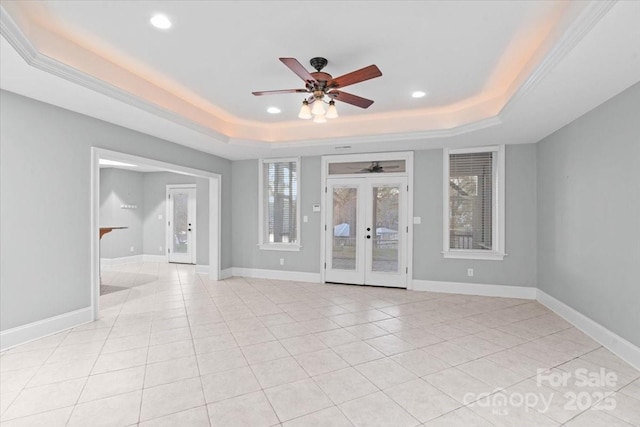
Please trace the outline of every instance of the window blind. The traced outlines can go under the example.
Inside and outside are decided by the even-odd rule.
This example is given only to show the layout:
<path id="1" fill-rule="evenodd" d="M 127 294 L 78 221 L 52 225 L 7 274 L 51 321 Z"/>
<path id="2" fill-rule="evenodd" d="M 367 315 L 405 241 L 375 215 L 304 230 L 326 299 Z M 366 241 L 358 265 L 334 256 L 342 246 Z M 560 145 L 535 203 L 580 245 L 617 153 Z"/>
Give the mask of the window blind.
<path id="1" fill-rule="evenodd" d="M 267 243 L 297 243 L 297 162 L 292 161 L 274 162 L 265 163 L 263 169 L 264 177 L 263 181 L 267 187 L 264 192 L 265 196 L 265 223 L 263 241 Z"/>
<path id="2" fill-rule="evenodd" d="M 473 153 L 450 154 L 449 159 L 449 245 L 452 249 L 493 250 L 493 208 L 494 152 L 480 152 Z"/>

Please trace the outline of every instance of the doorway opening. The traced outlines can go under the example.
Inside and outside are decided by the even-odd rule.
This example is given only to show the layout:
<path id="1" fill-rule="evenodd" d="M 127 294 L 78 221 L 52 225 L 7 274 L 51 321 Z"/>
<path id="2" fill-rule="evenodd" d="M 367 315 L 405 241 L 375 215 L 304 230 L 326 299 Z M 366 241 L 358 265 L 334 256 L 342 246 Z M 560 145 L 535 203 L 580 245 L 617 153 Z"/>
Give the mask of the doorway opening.
<path id="1" fill-rule="evenodd" d="M 140 170 L 168 172 L 179 175 L 184 178 L 191 177 L 206 184 L 202 188 L 204 195 L 203 199 L 206 207 L 208 197 L 208 212 L 199 219 L 201 235 L 199 252 L 202 256 L 199 263 L 195 268 L 198 273 L 208 273 L 208 278 L 212 280 L 220 280 L 220 231 L 221 209 L 221 176 L 215 173 L 183 166 L 154 160 L 120 152 L 93 147 L 91 151 L 91 252 L 90 256 L 91 264 L 91 294 L 93 318 L 98 320 L 100 311 L 100 273 L 101 269 L 100 256 L 100 238 L 105 228 L 113 228 L 114 232 L 127 232 L 126 228 L 118 230 L 116 226 L 125 226 L 121 224 L 101 224 L 100 209 L 101 200 L 100 191 L 101 176 L 100 171 L 101 163 L 106 161 L 117 164 L 134 165 Z M 163 204 L 160 212 L 154 212 L 157 223 L 161 230 L 162 236 L 159 242 L 154 243 L 155 250 L 160 250 L 156 255 L 141 255 L 152 261 L 165 263 L 169 260 L 166 233 L 167 227 L 159 224 L 166 224 L 165 208 Z M 119 209 L 129 209 L 133 211 L 138 208 L 135 201 L 119 204 Z M 166 187 L 163 183 L 159 199 L 165 196 Z M 191 261 L 195 264 L 195 249 Z M 192 247 L 196 246 L 194 236 Z M 196 224 L 194 215 L 192 224 Z M 195 228 L 192 229 L 195 237 Z"/>
<path id="2" fill-rule="evenodd" d="M 412 214 L 413 208 L 412 167 L 413 153 L 382 153 L 376 154 L 337 156 L 323 156 L 322 180 L 324 188 L 324 201 L 322 208 L 323 227 L 321 276 L 323 282 L 410 288 L 412 268 Z"/>

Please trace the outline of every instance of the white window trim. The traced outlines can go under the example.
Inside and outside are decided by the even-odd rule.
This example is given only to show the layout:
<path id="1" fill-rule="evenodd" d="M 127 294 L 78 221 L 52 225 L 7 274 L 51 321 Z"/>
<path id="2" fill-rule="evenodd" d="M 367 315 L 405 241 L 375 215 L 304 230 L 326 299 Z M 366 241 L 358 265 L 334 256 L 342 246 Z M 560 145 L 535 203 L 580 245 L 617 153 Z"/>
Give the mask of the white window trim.
<path id="1" fill-rule="evenodd" d="M 259 234 L 258 239 L 258 245 L 261 250 L 286 251 L 298 251 L 302 248 L 301 244 L 300 217 L 301 176 L 300 169 L 300 157 L 291 157 L 287 158 L 272 158 L 259 160 L 259 186 L 258 199 L 259 203 L 258 214 L 258 230 Z M 264 186 L 264 165 L 268 163 L 275 163 L 278 162 L 296 162 L 297 188 L 296 219 L 296 239 L 297 243 L 274 243 L 264 242 L 265 221 L 264 200 L 265 195 Z"/>
<path id="2" fill-rule="evenodd" d="M 505 250 L 505 145 L 488 146 L 459 149 L 443 149 L 443 257 L 453 259 L 492 260 L 503 260 L 506 255 Z M 449 164 L 450 154 L 477 153 L 480 152 L 496 152 L 497 156 L 494 170 L 493 191 L 493 219 L 492 236 L 494 248 L 490 251 L 484 251 L 464 249 L 450 249 L 449 216 Z"/>

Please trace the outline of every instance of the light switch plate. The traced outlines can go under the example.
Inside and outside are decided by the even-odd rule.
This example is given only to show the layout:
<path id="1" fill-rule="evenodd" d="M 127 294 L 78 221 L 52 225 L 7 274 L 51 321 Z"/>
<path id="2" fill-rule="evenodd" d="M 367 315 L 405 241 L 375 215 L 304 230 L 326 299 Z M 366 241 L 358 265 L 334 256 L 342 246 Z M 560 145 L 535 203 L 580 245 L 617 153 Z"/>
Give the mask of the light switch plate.
<path id="1" fill-rule="evenodd" d="M 320 212 L 320 204 L 313 204 L 312 207 L 312 211 L 315 212 Z"/>
<path id="2" fill-rule="evenodd" d="M 413 224 L 421 224 L 421 217 L 413 217 Z"/>

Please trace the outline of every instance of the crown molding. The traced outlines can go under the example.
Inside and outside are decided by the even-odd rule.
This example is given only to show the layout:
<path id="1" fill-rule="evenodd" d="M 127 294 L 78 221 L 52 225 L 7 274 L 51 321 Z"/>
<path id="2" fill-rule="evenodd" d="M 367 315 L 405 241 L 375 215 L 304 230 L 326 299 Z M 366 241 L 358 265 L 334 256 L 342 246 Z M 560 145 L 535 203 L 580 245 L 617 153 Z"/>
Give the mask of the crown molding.
<path id="1" fill-rule="evenodd" d="M 112 85 L 45 55 L 41 54 L 26 36 L 4 8 L 0 4 L 0 32 L 24 60 L 28 64 L 38 69 L 112 98 L 147 112 L 171 121 L 177 124 L 206 135 L 220 143 L 228 143 L 229 139 L 226 135 L 200 125 L 179 115 L 144 100 Z"/>
<path id="2" fill-rule="evenodd" d="M 348 137 L 328 138 L 308 140 L 301 140 L 282 142 L 275 142 L 265 143 L 257 141 L 244 139 L 231 139 L 230 144 L 234 145 L 257 148 L 267 146 L 271 149 L 294 148 L 325 146 L 328 144 L 335 145 L 350 145 L 368 144 L 392 141 L 397 142 L 424 140 L 451 137 L 473 132 L 495 126 L 499 125 L 503 122 L 499 116 L 494 116 L 489 118 L 447 129 L 438 129 L 423 131 L 370 135 Z"/>
<path id="3" fill-rule="evenodd" d="M 516 103 L 542 81 L 548 74 L 595 26 L 611 9 L 619 0 L 600 0 L 589 3 L 585 10 L 580 13 L 579 15 L 544 57 L 528 77 L 508 100 L 500 111 L 499 116 L 506 114 L 511 110 Z"/>
<path id="4" fill-rule="evenodd" d="M 0 7 L 0 32 L 25 61 L 28 65 L 89 89 L 204 135 L 212 139 L 212 143 L 261 150 L 274 150 L 290 148 L 302 148 L 349 144 L 358 145 L 382 143 L 390 140 L 402 142 L 422 141 L 432 139 L 453 137 L 500 125 L 513 106 L 543 80 L 550 71 L 569 53 L 615 4 L 618 0 L 604 0 L 590 3 L 571 24 L 531 73 L 519 86 L 496 115 L 469 123 L 450 128 L 384 134 L 312 139 L 299 139 L 290 141 L 272 142 L 255 139 L 234 138 L 197 123 L 171 111 L 144 100 L 107 82 L 89 75 L 39 52 L 1 4 Z"/>
<path id="5" fill-rule="evenodd" d="M 0 32 L 14 48 L 25 61 L 30 64 L 38 54 L 38 52 L 35 47 L 24 34 L 2 5 L 0 3 Z"/>

